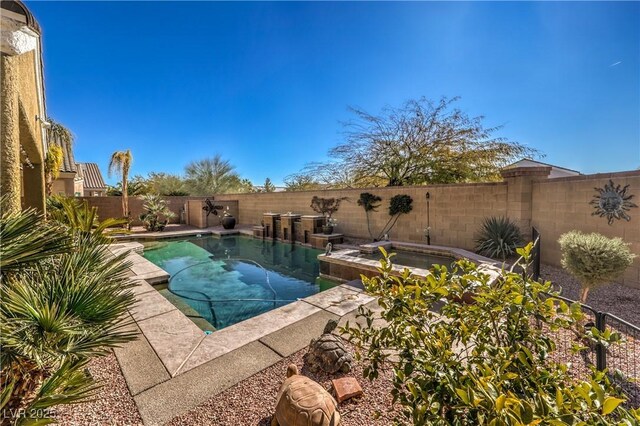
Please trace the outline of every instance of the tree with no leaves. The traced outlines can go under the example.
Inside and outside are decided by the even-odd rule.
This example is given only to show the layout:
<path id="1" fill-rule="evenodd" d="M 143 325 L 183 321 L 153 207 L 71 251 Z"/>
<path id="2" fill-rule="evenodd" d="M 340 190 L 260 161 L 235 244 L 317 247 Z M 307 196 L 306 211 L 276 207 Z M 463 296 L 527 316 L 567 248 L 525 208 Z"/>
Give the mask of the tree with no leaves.
<path id="1" fill-rule="evenodd" d="M 125 151 L 116 151 L 112 154 L 107 171 L 110 178 L 114 172 L 120 174 L 122 186 L 122 207 L 123 217 L 129 218 L 128 195 L 128 176 L 133 159 L 130 150 L 128 149 Z"/>
<path id="2" fill-rule="evenodd" d="M 460 98 L 444 98 L 434 102 L 423 97 L 417 100 L 410 100 L 400 107 L 387 107 L 377 116 L 358 108 L 350 108 L 356 117 L 353 121 L 345 123 L 346 141 L 332 148 L 329 153 L 331 159 L 329 163 L 338 164 L 338 168 L 352 173 L 355 186 L 393 186 L 499 180 L 500 169 L 520 157 L 536 155 L 536 151 L 518 143 L 493 135 L 502 127 L 484 127 L 484 116 L 472 117 L 452 105 Z M 326 164 L 309 165 L 321 176 L 326 169 Z M 312 176 L 314 170 L 307 170 Z"/>

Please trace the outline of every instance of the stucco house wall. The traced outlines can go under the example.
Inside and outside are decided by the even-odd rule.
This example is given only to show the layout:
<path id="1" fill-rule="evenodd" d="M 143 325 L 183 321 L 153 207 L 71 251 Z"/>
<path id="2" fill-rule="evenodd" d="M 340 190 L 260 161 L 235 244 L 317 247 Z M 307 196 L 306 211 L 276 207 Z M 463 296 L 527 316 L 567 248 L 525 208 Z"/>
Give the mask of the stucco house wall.
<path id="1" fill-rule="evenodd" d="M 46 150 L 46 143 L 42 122 L 37 117 L 46 117 L 43 86 L 39 28 L 26 8 L 19 2 L 14 2 L 24 14 L 5 9 L 4 1 L 1 17 L 2 27 L 0 33 L 1 46 L 0 61 L 0 116 L 1 120 L 0 133 L 0 190 L 6 198 L 5 209 L 18 210 L 22 207 L 33 207 L 44 211 L 45 205 L 44 157 Z"/>

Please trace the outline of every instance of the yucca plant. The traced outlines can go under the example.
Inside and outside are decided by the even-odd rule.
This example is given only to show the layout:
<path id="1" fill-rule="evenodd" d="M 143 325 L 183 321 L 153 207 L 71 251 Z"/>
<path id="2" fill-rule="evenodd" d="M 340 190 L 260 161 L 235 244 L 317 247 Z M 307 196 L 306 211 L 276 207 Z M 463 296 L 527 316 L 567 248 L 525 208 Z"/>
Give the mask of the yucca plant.
<path id="1" fill-rule="evenodd" d="M 45 424 L 51 422 L 46 413 L 46 409 L 58 404 L 79 402 L 92 395 L 97 386 L 84 370 L 91 357 L 107 354 L 110 348 L 135 338 L 123 319 L 134 300 L 124 255 L 112 256 L 104 244 L 107 239 L 102 233 L 90 232 L 76 234 L 72 227 L 45 222 L 45 218 L 32 211 L 12 215 L 4 210 L 0 216 L 0 238 L 2 242 L 2 270 L 0 274 L 0 363 L 2 367 L 0 374 L 0 409 L 4 414 L 1 424 Z"/>
<path id="2" fill-rule="evenodd" d="M 493 258 L 499 258 L 503 260 L 515 254 L 517 247 L 523 245 L 524 239 L 517 224 L 504 217 L 489 217 L 484 220 L 476 240 L 476 251 L 480 254 Z"/>

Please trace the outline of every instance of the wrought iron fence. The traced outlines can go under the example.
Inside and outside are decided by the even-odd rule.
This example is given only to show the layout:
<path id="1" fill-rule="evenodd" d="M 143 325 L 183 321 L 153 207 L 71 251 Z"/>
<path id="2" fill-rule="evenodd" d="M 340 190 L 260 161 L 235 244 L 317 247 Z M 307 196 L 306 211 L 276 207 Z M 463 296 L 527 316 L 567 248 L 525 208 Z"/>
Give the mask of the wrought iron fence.
<path id="1" fill-rule="evenodd" d="M 600 343 L 591 346 L 577 340 L 577 334 L 571 330 L 564 330 L 557 332 L 555 358 L 560 362 L 571 363 L 571 371 L 576 378 L 588 378 L 592 366 L 601 371 L 606 369 L 611 379 L 627 397 L 629 406 L 640 407 L 640 328 L 610 313 L 599 311 L 590 306 L 579 303 L 585 317 L 584 323 L 586 328 L 593 327 L 602 332 L 618 333 L 621 337 L 620 341 L 606 346 Z M 560 296 L 552 296 L 553 298 L 565 301 L 567 303 L 577 303 L 576 301 Z M 573 349 L 574 343 L 583 346 L 582 350 L 577 351 Z"/>
<path id="2" fill-rule="evenodd" d="M 612 380 L 629 399 L 629 404 L 636 407 L 640 406 L 640 327 L 630 323 L 608 312 L 602 312 L 588 305 L 579 303 L 585 317 L 584 323 L 588 326 L 594 327 L 601 332 L 619 333 L 622 339 L 618 342 L 607 346 L 599 343 L 580 351 L 575 352 L 576 336 L 575 331 L 567 330 L 559 331 L 556 340 L 556 361 L 571 362 L 573 372 L 576 377 L 586 377 L 589 373 L 589 366 L 595 366 L 599 371 L 607 370 Z M 535 280 L 539 280 L 540 270 L 540 245 L 541 237 L 536 228 L 532 228 L 532 240 L 534 244 L 532 255 L 531 272 L 524 270 L 523 274 Z M 553 298 L 560 299 L 570 304 L 578 302 L 555 294 Z"/>

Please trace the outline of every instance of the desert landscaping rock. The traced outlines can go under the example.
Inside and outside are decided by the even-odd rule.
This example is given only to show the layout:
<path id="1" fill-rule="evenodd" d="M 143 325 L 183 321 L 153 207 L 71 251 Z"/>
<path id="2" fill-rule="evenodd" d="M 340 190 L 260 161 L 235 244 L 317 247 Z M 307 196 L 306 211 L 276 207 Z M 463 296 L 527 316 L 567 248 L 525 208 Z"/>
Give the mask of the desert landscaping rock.
<path id="1" fill-rule="evenodd" d="M 362 389 L 356 378 L 352 377 L 343 377 L 338 379 L 333 379 L 332 382 L 333 387 L 336 397 L 337 401 L 340 403 L 354 397 L 359 397 L 363 395 Z"/>

